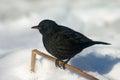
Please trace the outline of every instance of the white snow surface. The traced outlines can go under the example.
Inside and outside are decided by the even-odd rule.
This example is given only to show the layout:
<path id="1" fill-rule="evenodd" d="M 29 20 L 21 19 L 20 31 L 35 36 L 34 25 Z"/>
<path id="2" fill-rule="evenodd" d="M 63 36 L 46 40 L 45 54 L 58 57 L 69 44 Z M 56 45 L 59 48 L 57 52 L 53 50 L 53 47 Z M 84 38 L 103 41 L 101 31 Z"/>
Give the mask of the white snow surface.
<path id="1" fill-rule="evenodd" d="M 120 26 L 120 0 L 0 0 L 0 80 L 88 80 L 72 71 L 65 69 L 67 70 L 61 70 L 63 69 L 56 68 L 54 63 L 48 60 L 38 56 L 36 62 L 35 74 L 30 71 L 31 56 L 31 52 L 33 49 L 37 49 L 44 52 L 49 55 L 49 54 L 45 49 L 42 42 L 42 38 L 41 34 L 37 31 L 36 30 L 32 30 L 31 27 L 38 24 L 41 20 L 46 19 L 50 19 L 56 21 L 58 24 L 66 26 L 75 30 L 82 33 L 93 40 L 102 41 L 108 42 L 112 44 L 108 46 L 104 45 L 96 45 L 85 49 L 80 53 L 70 60 L 69 64 L 75 66 L 92 75 L 100 80 L 120 80 Z"/>

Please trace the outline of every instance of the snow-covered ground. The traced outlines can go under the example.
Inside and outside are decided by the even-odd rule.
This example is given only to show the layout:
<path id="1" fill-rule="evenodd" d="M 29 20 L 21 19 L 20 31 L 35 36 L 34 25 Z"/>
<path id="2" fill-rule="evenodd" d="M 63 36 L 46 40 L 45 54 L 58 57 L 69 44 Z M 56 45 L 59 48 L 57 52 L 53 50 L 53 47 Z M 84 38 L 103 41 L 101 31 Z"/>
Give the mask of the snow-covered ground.
<path id="1" fill-rule="evenodd" d="M 0 0 L 0 80 L 86 80 L 86 79 L 79 75 L 69 70 L 65 70 L 59 69 L 55 67 L 54 63 L 41 57 L 37 57 L 36 69 L 36 73 L 31 73 L 30 71 L 31 51 L 36 48 L 37 49 L 46 53 L 49 54 L 44 48 L 43 44 L 42 43 L 42 37 L 39 33 L 39 32 L 35 30 L 31 30 L 31 27 L 38 24 L 41 20 L 46 19 L 51 19 L 55 21 L 59 24 L 67 26 L 75 30 L 84 34 L 90 38 L 94 40 L 96 40 L 108 42 L 112 44 L 113 45 L 108 46 L 102 45 L 96 45 L 88 48 L 83 51 L 79 54 L 74 57 L 69 63 L 69 64 L 73 65 L 94 76 L 101 80 L 120 80 L 120 25 L 120 0 Z"/>

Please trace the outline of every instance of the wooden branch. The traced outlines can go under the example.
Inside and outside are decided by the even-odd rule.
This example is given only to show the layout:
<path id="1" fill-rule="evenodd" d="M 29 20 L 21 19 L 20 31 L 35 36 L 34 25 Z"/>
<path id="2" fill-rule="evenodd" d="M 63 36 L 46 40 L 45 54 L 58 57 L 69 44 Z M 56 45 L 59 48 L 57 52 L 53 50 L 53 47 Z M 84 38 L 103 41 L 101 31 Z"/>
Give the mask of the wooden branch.
<path id="1" fill-rule="evenodd" d="M 31 71 L 34 72 L 35 72 L 35 64 L 36 56 L 37 52 L 36 54 L 35 50 L 32 51 L 31 62 Z"/>
<path id="2" fill-rule="evenodd" d="M 32 54 L 31 63 L 31 71 L 34 72 L 35 72 L 35 66 L 36 54 L 37 54 L 52 61 L 55 62 L 56 60 L 56 59 L 48 55 L 44 54 L 44 53 L 37 50 L 38 49 L 33 49 L 35 50 L 32 50 Z M 65 68 L 67 68 L 73 71 L 74 71 L 79 74 L 91 80 L 98 80 L 98 79 L 90 75 L 75 67 L 71 65 L 67 64 L 65 64 Z M 60 64 L 63 62 L 59 61 L 59 65 Z"/>

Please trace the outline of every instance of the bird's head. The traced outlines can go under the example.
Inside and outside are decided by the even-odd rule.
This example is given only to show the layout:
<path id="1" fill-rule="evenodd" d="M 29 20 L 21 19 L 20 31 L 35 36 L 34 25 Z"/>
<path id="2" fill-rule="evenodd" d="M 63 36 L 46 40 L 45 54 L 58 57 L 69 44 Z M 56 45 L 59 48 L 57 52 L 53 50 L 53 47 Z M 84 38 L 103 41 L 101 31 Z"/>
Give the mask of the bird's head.
<path id="1" fill-rule="evenodd" d="M 32 29 L 37 29 L 41 32 L 40 33 L 44 35 L 45 34 L 49 34 L 53 33 L 58 30 L 58 26 L 57 28 L 58 25 L 53 21 L 51 20 L 44 20 L 40 22 L 37 26 L 33 26 Z"/>

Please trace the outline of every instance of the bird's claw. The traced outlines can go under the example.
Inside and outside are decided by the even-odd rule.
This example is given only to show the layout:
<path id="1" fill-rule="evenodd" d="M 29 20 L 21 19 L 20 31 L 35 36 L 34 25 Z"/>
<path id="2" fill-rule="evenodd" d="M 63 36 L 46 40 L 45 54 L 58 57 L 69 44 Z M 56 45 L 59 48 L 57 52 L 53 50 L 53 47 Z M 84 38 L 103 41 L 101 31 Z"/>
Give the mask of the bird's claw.
<path id="1" fill-rule="evenodd" d="M 55 64 L 55 66 L 60 68 L 61 69 L 65 69 L 65 66 L 66 62 L 63 62 L 62 60 L 56 59 Z M 62 63 L 60 65 L 59 62 L 60 61 L 62 61 Z"/>
<path id="2" fill-rule="evenodd" d="M 60 60 L 58 59 L 56 59 L 55 64 L 55 66 L 61 68 L 61 67 L 59 63 Z"/>
<path id="3" fill-rule="evenodd" d="M 62 62 L 61 67 L 62 65 L 62 69 L 65 69 L 65 66 L 66 62 Z"/>

